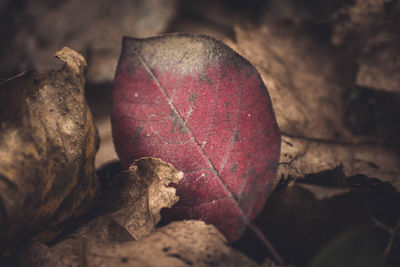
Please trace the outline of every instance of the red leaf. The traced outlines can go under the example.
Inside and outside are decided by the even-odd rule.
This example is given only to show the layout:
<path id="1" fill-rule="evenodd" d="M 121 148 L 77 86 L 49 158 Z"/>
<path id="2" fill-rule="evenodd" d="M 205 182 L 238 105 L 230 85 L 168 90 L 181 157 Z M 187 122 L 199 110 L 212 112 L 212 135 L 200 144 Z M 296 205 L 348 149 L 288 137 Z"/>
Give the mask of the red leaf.
<path id="1" fill-rule="evenodd" d="M 112 126 L 113 138 L 116 150 L 124 166 L 127 167 L 134 159 L 145 156 L 157 157 L 169 162 L 185 173 L 185 177 L 176 187 L 181 201 L 165 214 L 170 219 L 201 219 L 216 226 L 231 242 L 240 238 L 248 224 L 262 209 L 275 177 L 280 153 L 280 136 L 267 90 L 255 68 L 247 61 L 221 42 L 206 36 L 183 34 L 172 34 L 146 39 L 124 38 L 119 62 L 114 82 L 112 118 Z"/>

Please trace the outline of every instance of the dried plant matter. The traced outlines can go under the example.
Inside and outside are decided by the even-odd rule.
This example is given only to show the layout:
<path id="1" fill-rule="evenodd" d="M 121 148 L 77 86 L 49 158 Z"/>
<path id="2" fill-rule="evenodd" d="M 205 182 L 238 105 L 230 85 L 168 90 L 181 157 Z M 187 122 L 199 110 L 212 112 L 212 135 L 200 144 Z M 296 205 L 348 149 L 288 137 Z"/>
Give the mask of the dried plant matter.
<path id="1" fill-rule="evenodd" d="M 61 242 L 50 248 L 39 244 L 32 246 L 25 257 L 23 264 L 28 264 L 32 266 L 76 266 L 81 264 L 85 264 L 91 266 L 117 266 L 121 265 L 126 266 L 210 266 L 215 263 L 222 262 L 232 254 L 237 256 L 237 252 L 226 246 L 224 236 L 215 229 L 217 228 L 200 221 L 182 221 L 172 223 L 155 231 L 155 232 L 139 241 L 113 242 L 109 242 L 97 243 L 90 240 L 81 239 L 79 236 L 73 236 Z M 253 262 L 239 253 L 241 261 L 245 266 L 258 266 Z"/>
<path id="2" fill-rule="evenodd" d="M 398 266 L 398 249 L 394 246 L 400 240 L 396 233 L 400 224 L 400 192 L 390 185 L 375 178 L 369 178 L 364 175 L 358 175 L 346 177 L 341 167 L 330 170 L 306 175 L 284 186 L 280 186 L 270 197 L 261 215 L 256 221 L 288 262 L 294 262 L 303 266 L 310 261 L 311 257 L 334 238 L 349 230 L 358 229 L 362 225 L 368 225 L 369 232 L 373 235 L 377 233 L 380 241 L 374 243 L 378 248 L 378 255 L 387 257 L 388 266 Z M 339 261 L 348 256 L 347 262 L 351 262 L 351 258 L 362 257 L 366 255 L 352 256 L 343 252 L 338 255 Z"/>
<path id="3" fill-rule="evenodd" d="M 356 70 L 351 67 L 354 61 L 346 52 L 331 45 L 330 39 L 317 38 L 308 24 L 278 24 L 258 28 L 250 27 L 236 27 L 236 43 L 230 44 L 250 60 L 258 68 L 269 90 L 279 126 L 283 136 L 279 175 L 298 177 L 343 165 L 345 174 L 349 176 L 361 173 L 390 182 L 399 189 L 400 174 L 398 144 L 398 116 L 399 97 L 395 93 L 360 90 L 359 96 L 352 97 L 350 92 L 354 86 Z M 392 109 L 386 109 L 389 104 Z"/>
<path id="4" fill-rule="evenodd" d="M 255 68 L 247 61 L 221 42 L 207 36 L 184 34 L 171 34 L 147 39 L 124 38 L 122 51 L 114 82 L 112 118 L 113 141 L 121 161 L 125 166 L 134 158 L 149 155 L 167 160 L 186 173 L 185 179 L 176 186 L 178 194 L 181 198 L 178 204 L 164 214 L 170 219 L 200 219 L 212 224 L 225 234 L 230 242 L 240 238 L 249 222 L 254 219 L 263 207 L 276 174 L 280 150 L 280 137 L 268 92 Z"/>
<path id="5" fill-rule="evenodd" d="M 171 182 L 176 183 L 183 177 L 183 173 L 176 170 L 173 166 L 158 159 L 150 158 L 144 158 L 133 162 L 128 172 L 114 178 L 114 184 L 108 189 L 114 192 L 104 198 L 109 205 L 104 208 L 115 212 L 98 217 L 79 229 L 73 234 L 51 247 L 36 243 L 32 245 L 21 257 L 23 264 L 34 266 L 66 266 L 84 264 L 91 266 L 115 266 L 123 264 L 127 266 L 208 266 L 214 263 L 223 262 L 232 254 L 247 266 L 257 266 L 256 264 L 239 253 L 232 250 L 225 245 L 227 239 L 212 226 L 199 221 L 189 221 L 175 222 L 159 229 L 155 228 L 155 224 L 160 220 L 159 212 L 162 207 L 170 207 L 178 200 L 174 188 L 166 186 Z"/>
<path id="6" fill-rule="evenodd" d="M 171 183 L 178 183 L 183 177 L 183 173 L 177 170 L 170 164 L 154 158 L 143 158 L 133 162 L 133 164 L 129 167 L 128 172 L 121 173 L 113 182 L 105 196 L 103 209 L 110 213 L 106 215 L 107 220 L 112 220 L 128 231 L 135 240 L 140 239 L 150 233 L 154 227 L 161 219 L 160 212 L 161 208 L 171 208 L 179 199 L 175 194 L 176 189 L 172 187 L 167 187 Z"/>
<path id="7" fill-rule="evenodd" d="M 389 182 L 398 189 L 400 189 L 400 180 L 399 153 L 395 148 L 381 146 L 374 144 L 366 144 L 331 142 L 323 140 L 316 140 L 299 137 L 291 137 L 283 136 L 281 160 L 279 170 L 280 175 L 296 177 L 301 177 L 307 174 L 335 168 L 336 167 L 342 165 L 345 173 L 348 177 L 360 173 Z"/>
<path id="8" fill-rule="evenodd" d="M 87 0 L 83 2 L 79 0 L 61 0 L 56 3 L 49 1 L 27 1 L 21 2 L 20 10 L 16 8 L 15 14 L 9 14 L 11 8 L 0 10 L 2 27 L 0 27 L 0 32 L 6 41 L 0 46 L 8 53 L 0 54 L 0 76 L 8 74 L 12 71 L 21 71 L 28 67 L 39 69 L 45 68 L 52 64 L 50 57 L 52 52 L 66 45 L 84 54 L 89 63 L 87 82 L 94 83 L 111 82 L 120 50 L 120 41 L 121 35 L 127 34 L 135 36 L 150 36 L 165 30 L 176 11 L 178 0 L 137 0 L 133 1 Z M 6 34 L 12 28 L 19 29 L 8 38 Z M 7 0 L 8 7 L 17 6 L 14 1 Z"/>
<path id="9" fill-rule="evenodd" d="M 317 39 L 306 27 L 278 24 L 259 28 L 249 27 L 236 27 L 236 43 L 231 45 L 252 62 L 258 69 L 269 90 L 280 130 L 284 133 L 293 135 L 332 140 L 348 138 L 351 133 L 344 127 L 341 120 L 344 115 L 342 96 L 347 77 L 339 73 L 348 63 L 335 60 L 341 56 L 340 51 L 334 50 L 332 45 L 328 42 L 323 42 Z"/>
<path id="10" fill-rule="evenodd" d="M 96 130 L 84 96 L 84 71 L 86 67 L 86 62 L 80 54 L 68 48 L 64 48 L 55 55 L 66 64 L 62 69 L 44 74 L 29 72 L 20 75 L 5 82 L 0 85 L 0 197 L 1 201 L 0 230 L 1 246 L 17 243 L 31 234 L 47 227 L 56 225 L 80 210 L 94 197 L 97 186 L 97 178 L 94 171 L 94 158 L 97 147 Z"/>
<path id="11" fill-rule="evenodd" d="M 99 242 L 137 240 L 142 238 L 152 232 L 155 226 L 160 220 L 160 210 L 163 208 L 169 208 L 177 202 L 179 198 L 175 194 L 176 189 L 172 187 L 167 187 L 171 183 L 177 183 L 183 178 L 183 173 L 175 169 L 172 165 L 155 158 L 143 158 L 133 162 L 128 171 L 124 171 L 116 170 L 111 173 L 106 174 L 110 180 L 108 182 L 104 181 L 103 172 L 99 174 L 102 186 L 100 193 L 89 212 L 96 217 L 86 224 L 81 227 L 73 236 L 78 236 L 83 239 Z"/>

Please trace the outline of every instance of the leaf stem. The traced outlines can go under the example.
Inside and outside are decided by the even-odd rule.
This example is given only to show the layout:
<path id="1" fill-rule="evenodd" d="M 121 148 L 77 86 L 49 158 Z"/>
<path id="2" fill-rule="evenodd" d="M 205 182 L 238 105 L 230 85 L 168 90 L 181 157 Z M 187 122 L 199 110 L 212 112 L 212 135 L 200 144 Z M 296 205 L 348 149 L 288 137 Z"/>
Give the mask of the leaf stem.
<path id="1" fill-rule="evenodd" d="M 249 227 L 253 232 L 259 239 L 267 249 L 274 259 L 277 264 L 280 265 L 285 266 L 285 263 L 283 259 L 279 254 L 274 248 L 268 239 L 266 238 L 264 233 L 260 230 L 258 226 L 251 222 L 249 225 Z"/>

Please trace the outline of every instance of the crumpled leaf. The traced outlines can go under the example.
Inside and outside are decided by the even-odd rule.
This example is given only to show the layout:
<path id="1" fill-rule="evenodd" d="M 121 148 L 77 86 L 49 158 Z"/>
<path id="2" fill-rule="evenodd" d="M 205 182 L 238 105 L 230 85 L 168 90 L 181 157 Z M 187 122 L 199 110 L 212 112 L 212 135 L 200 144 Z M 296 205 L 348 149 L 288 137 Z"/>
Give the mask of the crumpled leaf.
<path id="1" fill-rule="evenodd" d="M 107 187 L 102 189 L 103 194 L 92 209 L 97 209 L 97 217 L 80 228 L 74 235 L 82 239 L 102 242 L 111 241 L 138 240 L 146 236 L 154 230 L 154 226 L 161 220 L 160 211 L 163 208 L 170 208 L 180 199 L 175 194 L 176 189 L 172 187 L 167 187 L 171 183 L 176 183 L 183 178 L 183 173 L 177 170 L 170 164 L 155 158 L 141 158 L 133 162 L 127 171 L 115 176 Z"/>
<path id="2" fill-rule="evenodd" d="M 32 244 L 26 252 L 20 256 L 22 265 L 37 266 L 66 266 L 82 264 L 92 266 L 117 266 L 122 264 L 129 266 L 210 266 L 214 263 L 221 263 L 232 254 L 237 259 L 246 266 L 257 266 L 257 264 L 238 252 L 231 250 L 226 244 L 226 239 L 216 228 L 201 221 L 186 221 L 174 222 L 164 227 L 158 229 L 154 228 L 160 217 L 160 209 L 164 207 L 170 207 L 179 200 L 175 193 L 175 188 L 166 186 L 170 183 L 177 183 L 183 177 L 183 173 L 176 170 L 173 166 L 158 159 L 150 158 L 142 158 L 134 162 L 127 173 L 115 178 L 108 190 L 113 191 L 100 203 L 110 203 L 104 207 L 108 211 L 117 209 L 114 212 L 100 216 L 93 220 L 51 247 L 38 243 Z"/>
<path id="3" fill-rule="evenodd" d="M 160 211 L 163 208 L 170 208 L 180 199 L 175 195 L 176 189 L 172 187 L 167 187 L 171 183 L 178 183 L 183 177 L 183 173 L 175 169 L 170 163 L 166 163 L 159 159 L 151 158 L 142 158 L 133 162 L 127 172 L 118 177 L 119 181 L 110 189 L 115 192 L 109 196 L 107 201 L 116 211 L 107 216 L 129 232 L 135 240 L 140 239 L 150 233 L 161 218 Z"/>
<path id="4" fill-rule="evenodd" d="M 400 159 L 398 135 L 398 113 L 391 109 L 385 110 L 385 105 L 394 101 L 390 106 L 397 110 L 399 106 L 399 96 L 393 93 L 382 98 L 386 101 L 353 100 L 351 92 L 355 86 L 354 79 L 356 74 L 355 61 L 346 51 L 331 45 L 329 38 L 316 38 L 312 26 L 305 24 L 276 23 L 258 28 L 249 26 L 236 28 L 236 41 L 229 44 L 251 61 L 258 69 L 269 90 L 279 126 L 283 136 L 280 164 L 278 175 L 301 177 L 307 174 L 334 168 L 342 164 L 347 177 L 360 173 L 393 183 L 398 189 L 400 185 Z M 380 99 L 381 95 L 375 94 L 370 99 Z M 364 103 L 363 107 L 359 108 L 357 102 Z"/>
<path id="5" fill-rule="evenodd" d="M 94 159 L 98 143 L 96 129 L 93 123 L 91 114 L 85 100 L 84 89 L 84 71 L 86 67 L 86 61 L 81 55 L 70 49 L 65 47 L 55 55 L 66 64 L 61 70 L 45 73 L 27 72 L 6 81 L 0 85 L 0 214 L 0 247 L 15 245 L 28 236 L 39 231 L 56 225 L 73 215 L 81 212 L 95 195 L 97 187 L 97 179 L 94 169 Z"/>

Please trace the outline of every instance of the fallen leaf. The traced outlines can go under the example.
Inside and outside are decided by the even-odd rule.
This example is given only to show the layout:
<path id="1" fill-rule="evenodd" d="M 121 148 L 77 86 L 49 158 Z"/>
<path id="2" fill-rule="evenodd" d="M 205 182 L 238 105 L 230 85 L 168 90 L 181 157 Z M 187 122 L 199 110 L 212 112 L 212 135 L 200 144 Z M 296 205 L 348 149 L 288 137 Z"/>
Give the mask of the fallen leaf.
<path id="1" fill-rule="evenodd" d="M 339 246 L 325 251 L 320 249 L 331 244 L 332 240 L 344 233 L 366 226 L 368 231 L 363 231 L 363 235 L 359 238 L 364 238 L 366 232 L 370 235 L 376 235 L 378 240 L 373 243 L 375 247 L 373 259 L 379 259 L 385 255 L 388 266 L 397 266 L 399 262 L 398 256 L 398 249 L 394 245 L 400 240 L 396 234 L 400 226 L 400 213 L 398 208 L 400 204 L 400 193 L 388 183 L 361 175 L 346 177 L 342 168 L 338 168 L 310 174 L 292 181 L 285 185 L 279 185 L 271 195 L 264 209 L 255 222 L 270 240 L 286 261 L 295 263 L 304 266 L 319 254 L 339 253 L 336 250 L 347 251 L 347 246 L 356 241 L 352 238 Z M 351 260 L 361 260 L 362 255 L 343 253 L 341 257 L 333 256 L 344 264 L 337 264 L 332 266 L 352 266 Z M 317 260 L 325 262 L 326 257 L 334 257 L 327 255 Z M 361 252 L 372 248 L 360 246 Z"/>
<path id="2" fill-rule="evenodd" d="M 149 234 L 157 223 L 161 220 L 160 212 L 162 208 L 170 208 L 180 199 L 175 195 L 176 189 L 172 187 L 167 187 L 171 183 L 178 183 L 183 177 L 183 172 L 176 170 L 171 164 L 166 163 L 159 159 L 149 158 L 142 158 L 133 162 L 125 175 L 119 176 L 120 181 L 116 183 L 114 181 L 114 186 L 109 189 L 113 191 L 104 202 L 108 203 L 108 209 L 112 209 L 117 210 L 111 214 L 106 216 L 125 229 L 137 240 Z"/>
<path id="3" fill-rule="evenodd" d="M 148 39 L 124 38 L 122 50 L 114 82 L 112 118 L 113 141 L 123 165 L 127 166 L 133 159 L 143 156 L 154 156 L 170 162 L 185 173 L 185 177 L 177 186 L 177 193 L 181 199 L 179 203 L 164 213 L 168 219 L 201 219 L 216 226 L 231 241 L 239 239 L 249 222 L 254 219 L 262 208 L 269 193 L 272 182 L 275 178 L 280 150 L 280 137 L 267 90 L 255 68 L 247 61 L 222 43 L 210 37 L 184 34 L 172 34 Z"/>
<path id="4" fill-rule="evenodd" d="M 342 58 L 341 51 L 333 48 L 328 39 L 325 43 L 313 36 L 310 27 L 305 26 L 289 25 L 278 23 L 257 28 L 249 26 L 235 28 L 237 42 L 229 44 L 256 66 L 269 90 L 280 130 L 285 134 L 319 139 L 340 140 L 351 138 L 355 138 L 347 128 L 343 126 L 342 120 L 345 111 L 340 107 L 344 106 L 342 97 L 344 88 L 349 82 L 350 77 L 348 73 L 341 73 L 344 69 L 348 72 L 352 70 L 351 62 L 336 60 Z"/>
<path id="5" fill-rule="evenodd" d="M 171 208 L 179 199 L 175 194 L 176 189 L 172 187 L 167 187 L 171 183 L 178 183 L 183 177 L 183 173 L 177 170 L 170 164 L 154 158 L 141 158 L 133 162 L 128 170 L 112 177 L 107 186 L 103 180 L 99 198 L 93 203 L 91 212 L 95 211 L 95 218 L 76 231 L 74 235 L 82 239 L 97 242 L 138 240 L 148 235 L 153 231 L 155 226 L 161 219 L 160 212 L 161 208 Z"/>
<path id="6" fill-rule="evenodd" d="M 64 48 L 55 55 L 66 64 L 62 69 L 44 74 L 33 72 L 27 72 L 6 81 L 0 85 L 0 194 L 1 201 L 0 232 L 0 247 L 16 245 L 31 235 L 44 229 L 53 227 L 73 215 L 83 211 L 96 192 L 98 184 L 94 168 L 94 159 L 98 143 L 96 130 L 84 95 L 84 71 L 86 67 L 86 62 L 80 54 L 68 48 Z"/>
<path id="7" fill-rule="evenodd" d="M 102 181 L 101 188 L 98 198 L 93 202 L 89 213 L 94 213 L 94 218 L 82 225 L 72 234 L 59 237 L 57 242 L 53 242 L 51 248 L 39 242 L 32 242 L 28 248 L 19 258 L 23 265 L 29 265 L 50 266 L 54 264 L 63 266 L 73 264 L 91 263 L 85 256 L 89 247 L 95 250 L 101 247 L 105 252 L 112 250 L 113 246 L 119 243 L 144 239 L 156 230 L 155 226 L 160 220 L 160 209 L 170 207 L 180 199 L 175 194 L 176 189 L 167 185 L 171 183 L 178 183 L 184 174 L 177 170 L 170 164 L 154 158 L 143 158 L 133 162 L 128 171 L 116 175 L 118 166 L 110 166 L 115 169 L 110 172 L 109 181 Z M 149 245 L 149 250 L 153 247 Z"/>
<path id="8" fill-rule="evenodd" d="M 398 150 L 394 147 L 387 147 L 378 145 L 371 143 L 361 143 L 331 142 L 322 140 L 315 140 L 306 138 L 282 136 L 282 149 L 281 160 L 278 173 L 279 176 L 298 178 L 310 173 L 314 173 L 334 168 L 342 165 L 346 176 L 352 176 L 361 173 L 371 177 L 375 177 L 388 182 L 398 189 L 400 189 L 400 176 L 399 155 Z"/>
<path id="9" fill-rule="evenodd" d="M 229 44 L 252 62 L 258 69 L 270 92 L 279 127 L 282 133 L 282 149 L 278 176 L 302 177 L 307 174 L 334 168 L 343 164 L 345 175 L 350 176 L 360 173 L 392 183 L 396 188 L 400 188 L 399 142 L 397 137 L 399 132 L 399 113 L 393 111 L 399 108 L 399 94 L 360 89 L 355 86 L 356 64 L 355 58 L 348 55 L 348 51 L 332 45 L 329 38 L 317 38 L 312 24 L 300 23 L 276 23 L 271 25 L 265 25 L 259 28 L 250 26 L 236 27 L 236 41 Z M 359 92 L 359 96 L 353 97 L 353 92 Z"/>
<path id="10" fill-rule="evenodd" d="M 158 159 L 150 158 L 142 158 L 134 162 L 128 171 L 110 179 L 109 187 L 103 189 L 109 193 L 101 196 L 104 200 L 98 203 L 105 209 L 106 214 L 99 216 L 81 227 L 72 234 L 63 238 L 57 243 L 50 247 L 40 243 L 32 243 L 20 256 L 20 263 L 25 266 L 68 266 L 81 264 L 99 266 L 117 266 L 122 264 L 129 266 L 208 266 L 215 264 L 222 264 L 228 258 L 234 258 L 244 266 L 259 266 L 240 253 L 231 249 L 227 246 L 225 237 L 213 226 L 200 221 L 189 221 L 175 222 L 158 229 L 154 227 L 160 219 L 160 210 L 164 207 L 170 207 L 178 201 L 174 188 L 167 185 L 171 183 L 178 183 L 184 174 L 176 170 L 173 166 Z"/>
<path id="11" fill-rule="evenodd" d="M 83 240 L 78 237 L 72 237 L 59 243 L 52 247 L 37 244 L 31 247 L 21 263 L 25 266 L 72 266 L 70 265 L 108 266 L 212 266 L 220 260 L 230 256 L 231 253 L 237 253 L 226 245 L 226 239 L 216 228 L 201 221 L 181 221 L 172 223 L 159 229 L 147 237 L 138 241 L 133 241 L 117 243 L 113 242 L 109 243 L 98 243 L 87 240 Z M 243 256 L 242 259 L 243 266 L 259 266 L 251 260 Z"/>

